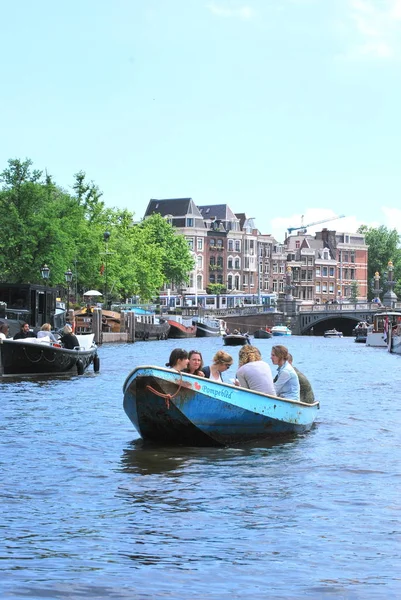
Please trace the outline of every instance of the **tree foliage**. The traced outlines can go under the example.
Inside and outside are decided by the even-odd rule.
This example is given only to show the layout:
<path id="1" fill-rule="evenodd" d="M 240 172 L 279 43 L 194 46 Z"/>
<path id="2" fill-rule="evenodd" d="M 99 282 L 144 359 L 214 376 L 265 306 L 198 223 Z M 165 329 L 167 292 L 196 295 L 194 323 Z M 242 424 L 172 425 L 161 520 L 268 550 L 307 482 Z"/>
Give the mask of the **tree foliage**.
<path id="1" fill-rule="evenodd" d="M 392 261 L 394 265 L 394 278 L 397 282 L 394 290 L 398 297 L 401 298 L 401 251 L 399 247 L 400 241 L 400 236 L 396 229 L 389 230 L 384 226 L 374 228 L 363 225 L 358 230 L 358 232 L 364 234 L 366 242 L 369 247 L 368 256 L 368 280 L 371 284 L 368 294 L 369 300 L 374 297 L 373 287 L 372 283 L 376 272 L 379 272 L 381 279 L 381 287 L 385 286 L 387 280 L 388 266 L 389 261 Z"/>
<path id="2" fill-rule="evenodd" d="M 46 263 L 50 269 L 50 284 L 55 285 L 65 285 L 65 270 L 72 269 L 74 276 L 72 288 L 82 292 L 90 288 L 105 289 L 107 276 L 108 297 L 118 300 L 137 294 L 144 302 L 157 295 L 162 285 L 171 281 L 178 284 L 188 280 L 188 273 L 193 267 L 193 260 L 185 238 L 176 234 L 174 228 L 159 215 L 154 215 L 138 224 L 134 220 L 134 214 L 129 211 L 106 207 L 102 199 L 102 193 L 93 181 L 88 181 L 85 173 L 81 171 L 75 174 L 72 187 L 73 193 L 69 193 L 56 184 L 48 173 L 33 169 L 31 160 L 12 159 L 8 161 L 8 166 L 0 175 L 0 205 L 3 221 L 0 233 L 0 280 L 12 283 L 42 283 L 40 268 Z M 106 231 L 111 234 L 107 242 L 103 237 Z"/>

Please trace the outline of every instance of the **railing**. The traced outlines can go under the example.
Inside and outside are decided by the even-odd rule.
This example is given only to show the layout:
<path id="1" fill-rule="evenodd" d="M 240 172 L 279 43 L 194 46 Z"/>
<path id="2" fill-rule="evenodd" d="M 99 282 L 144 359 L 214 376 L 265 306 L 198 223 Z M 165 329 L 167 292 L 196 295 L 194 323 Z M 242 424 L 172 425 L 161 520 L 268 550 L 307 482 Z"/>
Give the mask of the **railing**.
<path id="1" fill-rule="evenodd" d="M 401 302 L 397 302 L 391 307 L 380 305 L 374 302 L 364 302 L 350 303 L 325 304 L 321 304 L 303 305 L 299 306 L 299 312 L 312 312 L 316 313 L 337 312 L 348 312 L 365 311 L 367 310 L 377 312 L 394 309 L 401 309 Z"/>

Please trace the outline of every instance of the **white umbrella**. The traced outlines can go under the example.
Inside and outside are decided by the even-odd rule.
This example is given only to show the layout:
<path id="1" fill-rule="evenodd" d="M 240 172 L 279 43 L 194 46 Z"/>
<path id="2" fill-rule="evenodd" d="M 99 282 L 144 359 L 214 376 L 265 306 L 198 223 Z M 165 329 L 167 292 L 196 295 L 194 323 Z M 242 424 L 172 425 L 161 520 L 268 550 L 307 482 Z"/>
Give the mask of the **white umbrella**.
<path id="1" fill-rule="evenodd" d="M 89 290 L 82 295 L 85 296 L 102 296 L 102 293 L 96 290 Z"/>

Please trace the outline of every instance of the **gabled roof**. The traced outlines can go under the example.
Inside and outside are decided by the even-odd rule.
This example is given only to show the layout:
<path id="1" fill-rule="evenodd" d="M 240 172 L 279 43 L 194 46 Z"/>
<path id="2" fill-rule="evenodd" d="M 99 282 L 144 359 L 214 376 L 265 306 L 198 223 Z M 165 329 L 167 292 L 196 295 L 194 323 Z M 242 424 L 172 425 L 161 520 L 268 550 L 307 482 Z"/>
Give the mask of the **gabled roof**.
<path id="1" fill-rule="evenodd" d="M 227 204 L 220 204 L 216 205 L 214 204 L 212 205 L 206 205 L 198 206 L 199 211 L 204 219 L 215 219 L 223 221 L 230 221 L 237 220 L 236 216 Z"/>
<path id="2" fill-rule="evenodd" d="M 152 199 L 150 200 L 144 216 L 147 217 L 154 213 L 157 213 L 164 217 L 168 215 L 175 217 L 182 217 L 188 215 L 195 217 L 202 217 L 197 207 L 191 198 L 174 198 L 172 199 Z"/>

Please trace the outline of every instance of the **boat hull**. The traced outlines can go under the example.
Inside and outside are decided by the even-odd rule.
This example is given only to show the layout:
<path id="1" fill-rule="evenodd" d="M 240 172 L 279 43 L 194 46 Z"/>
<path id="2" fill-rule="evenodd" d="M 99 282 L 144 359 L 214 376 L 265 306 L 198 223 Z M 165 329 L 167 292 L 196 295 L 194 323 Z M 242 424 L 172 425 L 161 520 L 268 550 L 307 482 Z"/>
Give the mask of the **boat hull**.
<path id="1" fill-rule="evenodd" d="M 256 330 L 253 335 L 257 339 L 265 339 L 272 338 L 273 336 L 273 334 L 263 329 L 258 329 L 260 330 Z"/>
<path id="2" fill-rule="evenodd" d="M 234 386 L 158 367 L 137 367 L 127 378 L 124 384 L 124 409 L 127 415 L 142 438 L 153 442 L 197 446 L 227 446 L 305 432 L 311 428 L 317 415 L 319 403 L 309 405 L 262 394 Z"/>
<path id="3" fill-rule="evenodd" d="M 249 336 L 245 335 L 235 334 L 227 334 L 223 336 L 223 341 L 224 345 L 229 346 L 233 346 L 244 345 L 248 343 L 250 343 L 249 340 Z"/>
<path id="4" fill-rule="evenodd" d="M 221 329 L 220 325 L 214 325 L 204 322 L 196 321 L 196 337 L 216 337 L 221 335 Z"/>
<path id="5" fill-rule="evenodd" d="M 196 332 L 197 326 L 186 326 L 176 321 L 168 320 L 168 323 L 170 327 L 168 335 L 169 338 L 178 339 L 188 338 L 192 338 L 196 337 Z"/>
<path id="6" fill-rule="evenodd" d="M 166 340 L 169 336 L 170 326 L 167 321 L 166 322 L 157 324 L 155 323 L 151 323 L 135 322 L 135 338 L 139 340 Z"/>
<path id="7" fill-rule="evenodd" d="M 292 334 L 291 330 L 289 329 L 285 326 L 274 326 L 271 331 L 273 336 L 275 337 L 280 336 L 288 336 Z"/>
<path id="8" fill-rule="evenodd" d="M 0 340 L 0 376 L 33 375 L 62 374 L 69 373 L 82 374 L 97 357 L 97 347 L 86 350 L 70 350 L 52 345 L 41 343 L 36 343 L 12 340 Z"/>

